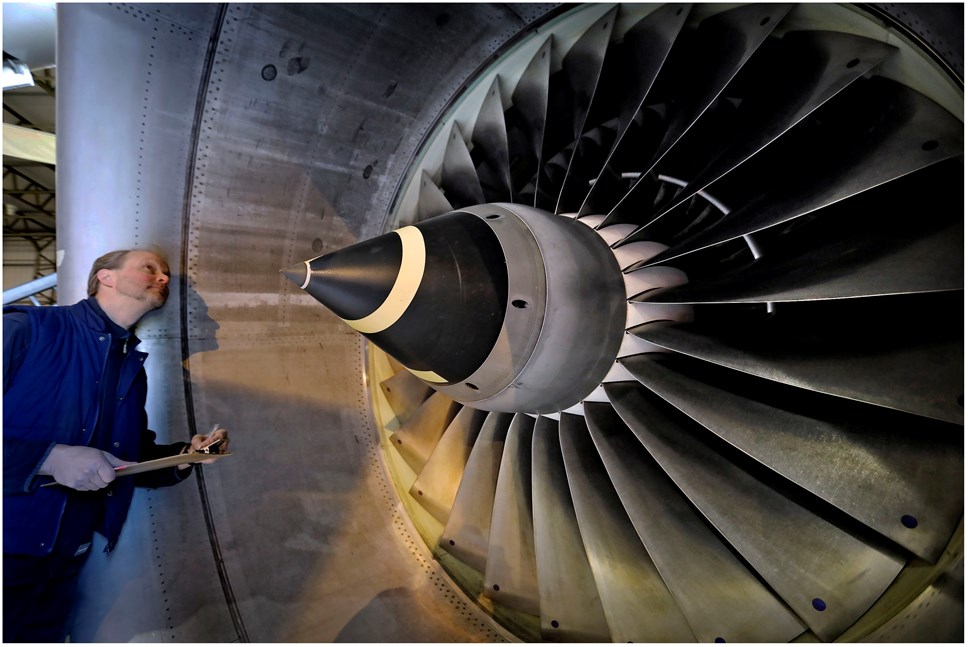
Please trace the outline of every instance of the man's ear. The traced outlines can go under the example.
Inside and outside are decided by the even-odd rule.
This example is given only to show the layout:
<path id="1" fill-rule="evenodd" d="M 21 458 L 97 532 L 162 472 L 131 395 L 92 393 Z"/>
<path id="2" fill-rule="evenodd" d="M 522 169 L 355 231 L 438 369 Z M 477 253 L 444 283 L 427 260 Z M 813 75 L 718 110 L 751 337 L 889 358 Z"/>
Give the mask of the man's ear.
<path id="1" fill-rule="evenodd" d="M 114 287 L 114 278 L 113 274 L 110 270 L 106 269 L 101 269 L 97 274 L 98 281 L 103 285 L 110 287 Z"/>

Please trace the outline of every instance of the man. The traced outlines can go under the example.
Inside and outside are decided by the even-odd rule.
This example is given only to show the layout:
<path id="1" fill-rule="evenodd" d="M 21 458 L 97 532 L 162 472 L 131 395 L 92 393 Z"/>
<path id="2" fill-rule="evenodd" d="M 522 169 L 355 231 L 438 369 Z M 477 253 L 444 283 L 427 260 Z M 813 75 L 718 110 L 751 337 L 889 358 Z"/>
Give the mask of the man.
<path id="1" fill-rule="evenodd" d="M 154 487 L 176 484 L 191 475 L 191 464 L 116 479 L 116 468 L 138 462 L 196 450 L 220 440 L 222 452 L 228 446 L 228 431 L 219 428 L 209 436 L 195 435 L 190 442 L 157 446 L 154 433 L 147 428 L 145 354 L 134 349 L 140 342 L 131 330 L 146 314 L 165 305 L 170 277 L 167 261 L 157 253 L 138 249 L 113 251 L 96 260 L 89 275 L 88 298 L 67 307 L 9 307 L 4 309 L 3 512 L 4 641 L 63 642 L 67 636 L 79 571 L 88 556 L 94 531 L 106 536 L 108 553 L 116 544 L 132 498 L 134 485 Z"/>

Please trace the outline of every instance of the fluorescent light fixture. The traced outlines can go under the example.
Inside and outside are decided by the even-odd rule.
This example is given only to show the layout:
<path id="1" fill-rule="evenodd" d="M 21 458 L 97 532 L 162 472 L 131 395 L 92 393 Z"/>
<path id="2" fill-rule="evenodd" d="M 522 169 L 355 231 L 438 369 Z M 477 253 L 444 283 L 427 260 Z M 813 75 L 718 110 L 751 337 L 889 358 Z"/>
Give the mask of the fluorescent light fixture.
<path id="1" fill-rule="evenodd" d="M 19 88 L 30 87 L 34 85 L 33 77 L 27 64 L 5 53 L 3 59 L 3 90 L 5 91 Z"/>

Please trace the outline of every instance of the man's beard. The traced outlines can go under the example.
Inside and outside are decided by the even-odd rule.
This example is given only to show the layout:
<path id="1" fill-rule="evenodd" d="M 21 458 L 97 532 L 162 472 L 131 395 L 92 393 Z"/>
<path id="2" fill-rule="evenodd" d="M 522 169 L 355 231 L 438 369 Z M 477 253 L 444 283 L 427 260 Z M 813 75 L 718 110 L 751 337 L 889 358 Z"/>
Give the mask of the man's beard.
<path id="1" fill-rule="evenodd" d="M 164 287 L 156 291 L 149 290 L 149 294 L 151 298 L 147 299 L 153 304 L 154 309 L 159 309 L 166 304 L 169 293 L 168 287 Z"/>
<path id="2" fill-rule="evenodd" d="M 118 285 L 118 292 L 123 295 L 137 300 L 146 302 L 154 310 L 159 309 L 165 305 L 169 292 L 167 287 L 150 286 L 142 291 L 131 290 L 125 285 Z"/>

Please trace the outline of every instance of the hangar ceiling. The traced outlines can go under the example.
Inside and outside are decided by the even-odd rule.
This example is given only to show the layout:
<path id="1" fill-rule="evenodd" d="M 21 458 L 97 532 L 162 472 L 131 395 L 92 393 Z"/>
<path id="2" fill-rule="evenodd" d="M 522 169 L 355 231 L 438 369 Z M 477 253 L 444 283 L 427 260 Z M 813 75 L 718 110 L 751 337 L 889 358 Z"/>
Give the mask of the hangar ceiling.
<path id="1" fill-rule="evenodd" d="M 15 286 L 14 281 L 25 281 L 52 274 L 56 268 L 56 197 L 55 164 L 52 145 L 56 127 L 55 103 L 56 73 L 54 54 L 55 11 L 52 3 L 6 3 L 3 8 L 4 58 L 10 55 L 29 69 L 33 78 L 33 85 L 3 91 L 4 150 L 3 159 L 3 194 L 4 216 L 3 224 L 5 288 Z M 35 297 L 41 304 L 52 304 L 57 299 L 54 290 L 46 290 Z M 40 145 L 31 141 L 31 134 L 44 133 L 40 138 Z"/>

